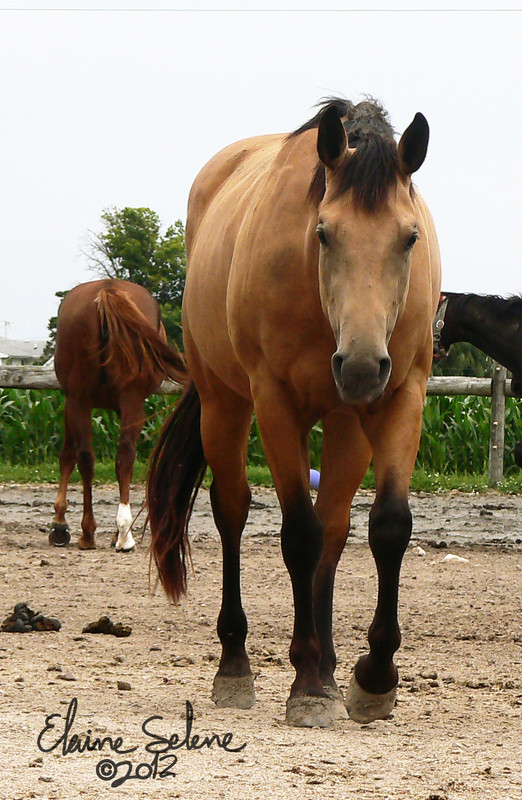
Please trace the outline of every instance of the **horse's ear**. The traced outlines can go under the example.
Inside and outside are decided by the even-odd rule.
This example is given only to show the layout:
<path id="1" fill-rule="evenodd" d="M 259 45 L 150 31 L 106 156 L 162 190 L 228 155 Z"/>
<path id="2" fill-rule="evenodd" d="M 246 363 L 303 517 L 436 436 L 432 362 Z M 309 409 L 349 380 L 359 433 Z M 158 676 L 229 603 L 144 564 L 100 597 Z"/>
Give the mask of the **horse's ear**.
<path id="1" fill-rule="evenodd" d="M 339 112 L 336 106 L 329 106 L 322 115 L 320 120 L 318 129 L 317 150 L 322 163 L 329 169 L 335 169 L 338 165 L 343 157 L 347 148 L 347 138 L 345 130 L 340 118 Z"/>
<path id="2" fill-rule="evenodd" d="M 400 164 L 403 171 L 406 175 L 410 175 L 418 170 L 424 161 L 426 156 L 429 138 L 429 127 L 426 118 L 420 113 L 417 112 L 412 122 L 404 132 L 398 144 L 398 152 Z"/>

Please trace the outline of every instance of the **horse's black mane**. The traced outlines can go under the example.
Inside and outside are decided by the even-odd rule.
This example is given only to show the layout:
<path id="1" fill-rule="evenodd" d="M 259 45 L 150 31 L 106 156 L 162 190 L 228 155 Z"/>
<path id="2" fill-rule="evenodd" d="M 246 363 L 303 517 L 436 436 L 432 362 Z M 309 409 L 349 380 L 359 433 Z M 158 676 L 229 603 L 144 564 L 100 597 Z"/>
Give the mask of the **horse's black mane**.
<path id="1" fill-rule="evenodd" d="M 293 139 L 306 131 L 319 127 L 320 118 L 328 108 L 336 107 L 341 117 L 345 117 L 344 126 L 347 133 L 349 146 L 356 151 L 343 165 L 338 186 L 339 195 L 352 189 L 355 202 L 371 212 L 382 204 L 390 187 L 396 184 L 400 168 L 394 134 L 388 115 L 381 103 L 371 98 L 356 104 L 341 98 L 330 98 L 319 103 L 320 109 L 316 115 L 289 136 Z M 314 205 L 318 206 L 324 195 L 326 187 L 325 170 L 323 164 L 319 161 L 310 185 L 309 198 Z"/>
<path id="2" fill-rule="evenodd" d="M 510 322 L 522 323 L 522 296 L 518 295 L 514 295 L 506 298 L 498 295 L 488 295 L 472 293 L 459 293 L 445 292 L 444 295 L 453 301 L 456 314 L 468 313 L 468 306 L 472 307 L 471 311 L 476 315 L 483 316 L 486 312 L 489 325 L 496 323 L 506 325 Z"/>

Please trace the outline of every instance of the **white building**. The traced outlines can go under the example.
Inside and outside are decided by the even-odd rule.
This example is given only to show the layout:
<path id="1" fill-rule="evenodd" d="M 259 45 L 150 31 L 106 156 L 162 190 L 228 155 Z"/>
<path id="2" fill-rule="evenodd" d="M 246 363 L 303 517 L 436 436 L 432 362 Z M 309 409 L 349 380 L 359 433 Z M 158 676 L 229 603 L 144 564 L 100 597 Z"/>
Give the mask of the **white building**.
<path id="1" fill-rule="evenodd" d="M 12 366 L 30 365 L 42 357 L 46 342 L 38 340 L 16 340 L 0 337 L 0 366 L 14 365 Z"/>

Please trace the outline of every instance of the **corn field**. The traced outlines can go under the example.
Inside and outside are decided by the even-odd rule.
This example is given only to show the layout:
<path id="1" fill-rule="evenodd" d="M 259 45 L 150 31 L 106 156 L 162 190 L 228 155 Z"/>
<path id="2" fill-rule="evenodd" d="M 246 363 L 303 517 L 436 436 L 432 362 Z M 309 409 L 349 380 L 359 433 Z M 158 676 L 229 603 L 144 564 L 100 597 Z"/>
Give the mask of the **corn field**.
<path id="1" fill-rule="evenodd" d="M 423 428 L 417 466 L 428 472 L 441 473 L 477 474 L 487 471 L 491 409 L 490 398 L 470 396 L 432 396 L 427 398 L 423 422 Z M 63 395 L 57 391 L 2 389 L 0 393 L 0 462 L 15 465 L 36 465 L 57 460 L 63 441 Z M 162 423 L 170 413 L 175 401 L 174 397 L 153 395 L 145 403 L 146 422 L 138 444 L 138 460 L 146 461 L 152 450 Z M 93 414 L 93 445 L 97 460 L 110 463 L 115 457 L 119 432 L 119 423 L 116 415 L 110 412 L 95 410 Z M 514 468 L 513 448 L 522 435 L 522 402 L 507 397 L 506 410 L 505 470 L 507 474 Z M 261 466 L 266 465 L 257 423 L 254 419 L 249 443 L 248 458 L 251 465 Z M 321 425 L 315 425 L 310 436 L 311 467 L 320 468 Z"/>
<path id="2" fill-rule="evenodd" d="M 35 465 L 57 460 L 63 443 L 64 407 L 64 396 L 58 391 L 3 389 L 0 393 L 0 461 L 14 465 Z M 146 421 L 138 442 L 137 459 L 144 461 L 148 459 L 163 421 L 169 416 L 175 401 L 172 396 L 150 396 L 145 402 Z M 113 412 L 95 409 L 92 416 L 93 445 L 96 458 L 107 463 L 115 459 L 119 434 L 119 420 Z"/>

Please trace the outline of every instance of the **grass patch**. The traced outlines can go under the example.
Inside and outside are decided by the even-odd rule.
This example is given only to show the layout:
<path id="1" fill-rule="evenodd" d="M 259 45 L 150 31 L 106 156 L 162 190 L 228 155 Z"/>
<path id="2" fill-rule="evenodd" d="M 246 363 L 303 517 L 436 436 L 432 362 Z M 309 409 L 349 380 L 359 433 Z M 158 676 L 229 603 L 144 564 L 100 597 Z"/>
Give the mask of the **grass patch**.
<path id="1" fill-rule="evenodd" d="M 457 489 L 468 491 L 485 491 L 487 487 L 491 402 L 488 397 L 428 397 L 424 411 L 422 435 L 412 486 L 416 491 L 443 491 Z M 63 442 L 64 397 L 62 393 L 54 390 L 43 392 L 38 390 L 0 389 L 0 481 L 58 483 L 58 458 Z M 112 483 L 116 481 L 113 464 L 118 445 L 119 423 L 115 413 L 96 410 L 93 414 L 93 448 L 96 455 L 95 483 Z M 172 397 L 153 395 L 147 399 L 145 406 L 146 423 L 139 439 L 134 480 L 141 483 L 146 477 L 148 460 L 158 437 L 162 422 L 171 412 L 174 402 Z M 522 492 L 521 470 L 515 465 L 513 453 L 522 429 L 522 402 L 507 397 L 506 407 L 505 478 L 499 490 L 511 493 Z M 272 481 L 267 466 L 258 425 L 254 417 L 248 444 L 249 479 L 253 485 L 272 486 Z M 309 439 L 310 461 L 313 468 L 320 469 L 322 437 L 322 426 L 319 422 L 312 430 Z M 370 471 L 362 484 L 368 488 L 373 487 L 373 475 Z M 81 481 L 76 469 L 72 480 Z"/>
<path id="2" fill-rule="evenodd" d="M 59 483 L 59 463 L 43 463 L 35 465 L 15 465 L 0 463 L 0 483 Z M 99 485 L 117 483 L 114 463 L 95 461 L 94 484 Z M 148 466 L 147 462 L 136 462 L 133 475 L 133 483 L 145 482 Z M 71 475 L 70 484 L 76 484 L 81 483 L 81 475 L 76 467 Z"/>
<path id="3" fill-rule="evenodd" d="M 430 472 L 418 467 L 414 472 L 411 483 L 411 490 L 418 492 L 441 492 L 445 491 L 484 492 L 489 490 L 487 473 L 461 474 Z M 0 462 L 0 483 L 59 483 L 59 463 L 44 463 L 36 465 L 13 465 Z M 247 469 L 249 483 L 254 486 L 273 487 L 272 476 L 267 466 L 251 465 Z M 114 463 L 98 461 L 95 464 L 94 484 L 112 484 L 117 482 Z M 503 482 L 495 488 L 500 492 L 507 494 L 522 494 L 522 473 L 505 475 Z M 145 483 L 148 469 L 148 461 L 137 461 L 134 468 L 133 483 Z M 362 482 L 362 488 L 369 489 L 375 488 L 374 469 L 370 469 Z M 71 483 L 81 483 L 81 477 L 76 467 L 71 477 Z M 211 482 L 211 474 L 208 470 L 203 484 L 208 488 Z"/>

